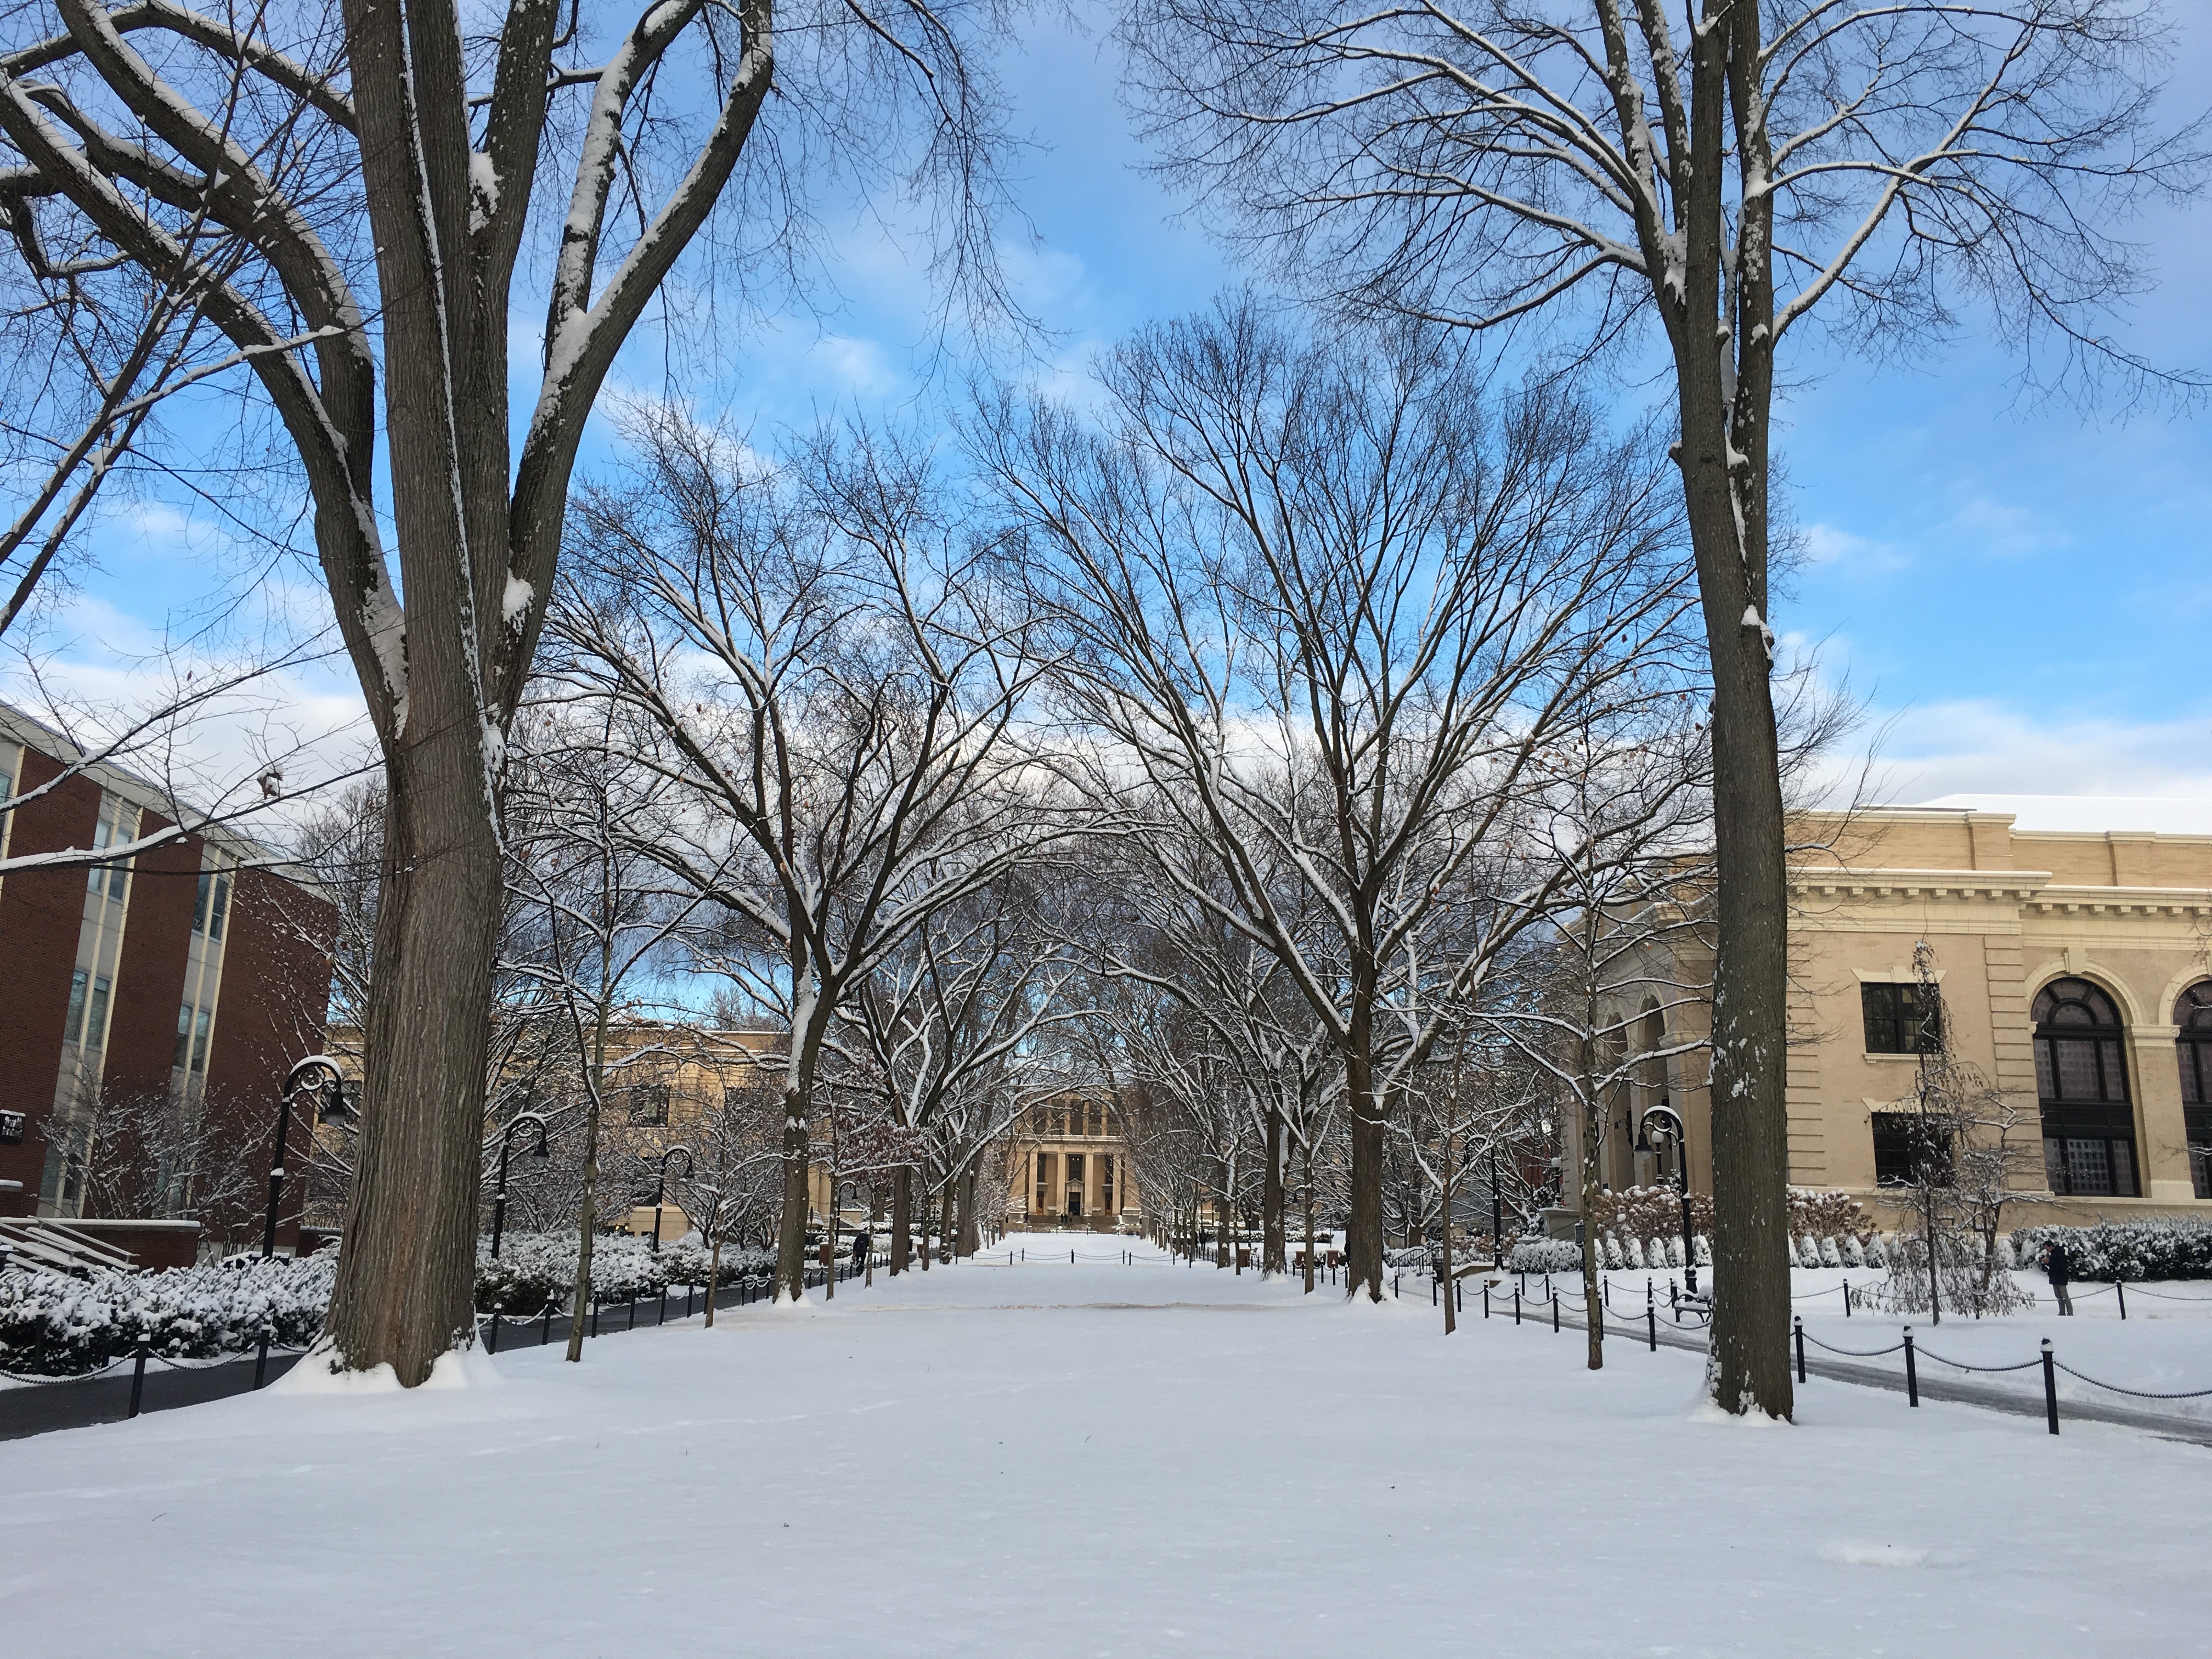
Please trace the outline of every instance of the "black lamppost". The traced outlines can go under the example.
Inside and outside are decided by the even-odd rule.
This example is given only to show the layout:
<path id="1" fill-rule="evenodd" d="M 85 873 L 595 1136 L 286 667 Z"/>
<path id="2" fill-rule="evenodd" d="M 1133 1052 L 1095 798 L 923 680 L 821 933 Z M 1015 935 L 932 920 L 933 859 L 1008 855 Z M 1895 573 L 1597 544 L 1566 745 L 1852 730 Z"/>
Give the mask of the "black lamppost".
<path id="1" fill-rule="evenodd" d="M 1680 1116 L 1663 1101 L 1646 1112 L 1642 1121 L 1635 1149 L 1638 1153 L 1651 1153 L 1655 1138 L 1662 1144 L 1671 1141 L 1677 1152 L 1678 1190 L 1680 1201 L 1685 1279 L 1688 1294 L 1697 1295 L 1697 1271 L 1694 1261 L 1694 1239 L 1687 1182 L 1686 1136 Z"/>
<path id="2" fill-rule="evenodd" d="M 273 1255 L 281 1194 L 286 1173 L 285 1166 L 292 1105 L 295 1095 L 312 1090 L 329 1101 L 341 1098 L 343 1075 L 336 1063 L 325 1056 L 314 1055 L 302 1059 L 291 1068 L 283 1086 L 276 1139 L 273 1152 L 262 1256 L 265 1261 Z"/>
<path id="3" fill-rule="evenodd" d="M 686 1178 L 694 1174 L 695 1165 L 692 1155 L 688 1147 L 679 1144 L 670 1147 L 658 1157 L 659 1170 L 654 1201 L 654 1219 L 651 1246 L 653 1253 L 659 1252 L 663 1206 L 670 1160 L 679 1152 L 686 1158 Z M 833 1188 L 832 1202 L 834 1206 L 835 1195 Z"/>
<path id="4" fill-rule="evenodd" d="M 1504 1255 L 1502 1249 L 1502 1194 L 1499 1182 L 1498 1152 L 1494 1143 L 1489 1152 L 1491 1195 L 1492 1215 L 1492 1266 L 1494 1269 L 1502 1265 Z"/>
<path id="5" fill-rule="evenodd" d="M 503 1218 L 507 1199 L 507 1170 L 513 1140 L 516 1130 L 529 1124 L 537 1127 L 537 1141 L 530 1155 L 541 1159 L 549 1156 L 547 1121 L 540 1115 L 524 1111 L 512 1119 L 502 1132 L 495 1195 L 490 1255 L 493 1260 L 499 1259 L 503 1233 Z"/>

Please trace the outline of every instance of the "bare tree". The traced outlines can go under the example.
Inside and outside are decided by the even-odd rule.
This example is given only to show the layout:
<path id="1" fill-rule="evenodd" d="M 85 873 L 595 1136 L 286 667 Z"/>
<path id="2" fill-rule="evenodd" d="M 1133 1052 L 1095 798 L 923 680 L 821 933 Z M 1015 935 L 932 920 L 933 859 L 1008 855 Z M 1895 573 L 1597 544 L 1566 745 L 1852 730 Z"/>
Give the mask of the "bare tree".
<path id="1" fill-rule="evenodd" d="M 722 272 L 793 257 L 808 193 L 833 177 L 901 178 L 945 203 L 955 276 L 987 279 L 994 94 L 967 55 L 970 8 L 698 0 L 647 4 L 623 22 L 543 0 L 496 5 L 471 38 L 452 0 L 308 0 L 225 21 L 143 0 L 57 0 L 11 11 L 0 70 L 0 125 L 20 198 L 64 208 L 87 227 L 86 252 L 192 289 L 281 427 L 308 489 L 317 554 L 386 764 L 387 816 L 361 1158 L 325 1342 L 326 1358 L 357 1369 L 387 1363 L 411 1387 L 444 1352 L 471 1341 L 471 1222 L 483 1039 L 502 889 L 496 811 L 501 755 L 552 591 L 571 472 L 587 417 L 617 356 L 727 192 L 742 221 L 716 252 Z M 512 453 L 510 317 L 540 306 L 545 319 L 542 371 Z M 189 232 L 210 219 L 251 251 L 235 271 L 203 271 Z M 533 224 L 555 244 L 533 305 L 516 283 Z M 306 153 L 298 179 L 275 177 L 265 159 Z"/>
<path id="2" fill-rule="evenodd" d="M 752 472 L 726 440 L 670 417 L 641 427 L 646 482 L 629 494 L 594 496 L 584 515 L 589 584 L 556 617 L 571 694 L 620 707 L 641 764 L 669 780 L 684 804 L 633 841 L 722 918 L 714 932 L 693 934 L 694 954 L 785 1022 L 785 1204 L 779 1247 L 778 1295 L 802 1297 L 812 1096 L 841 1010 L 934 914 L 981 890 L 1073 823 L 1054 822 L 1012 732 L 1042 667 L 1021 614 L 1001 615 L 980 550 L 926 464 L 888 442 L 820 443 L 787 477 Z"/>
<path id="3" fill-rule="evenodd" d="M 1539 757 L 1561 732 L 1638 702 L 1690 600 L 1654 458 L 1637 445 L 1601 442 L 1587 408 L 1556 396 L 1486 397 L 1472 364 L 1427 329 L 1319 345 L 1292 338 L 1245 302 L 1140 334 L 1104 369 L 1105 431 L 1047 406 L 995 409 L 981 437 L 987 463 L 1030 542 L 1025 568 L 1069 635 L 1069 714 L 1100 734 L 1092 788 L 1158 817 L 1161 834 L 1206 853 L 1204 880 L 1156 857 L 1158 878 L 1279 960 L 1324 1028 L 1345 1070 L 1352 1155 L 1347 1289 L 1382 1295 L 1381 1179 L 1385 1117 L 1443 1029 L 1442 1016 L 1391 1030 L 1390 1006 L 1439 1008 L 1474 989 L 1500 949 L 1545 913 L 1553 872 L 1522 862 L 1520 812 L 1539 776 Z"/>
<path id="4" fill-rule="evenodd" d="M 586 1332 L 593 1241 L 599 1224 L 602 1135 L 611 1097 L 623 1084 L 681 1053 L 665 1042 L 636 1040 L 635 1030 L 657 1012 L 650 970 L 663 964 L 697 905 L 696 894 L 667 882 L 658 864 L 636 850 L 632 829 L 653 817 L 669 786 L 649 769 L 632 764 L 615 737 L 611 705 L 599 727 L 550 710 L 532 723 L 508 769 L 507 866 L 514 908 L 530 921 L 529 947 L 510 970 L 540 991 L 565 1030 L 581 1097 L 582 1178 L 577 1222 L 580 1249 L 567 1358 L 580 1362 Z"/>
<path id="5" fill-rule="evenodd" d="M 1978 302 L 2041 375 L 2035 351 L 2055 342 L 2060 380 L 2111 371 L 2130 386 L 2201 390 L 2120 350 L 2098 319 L 2143 284 L 2140 251 L 2112 231 L 2140 201 L 2193 191 L 2203 177 L 2197 125 L 2166 135 L 2154 126 L 2149 72 L 2165 42 L 2154 0 L 2034 0 L 1981 7 L 1935 0 L 1701 0 L 1674 16 L 1656 0 L 1460 0 L 1401 8 L 1325 3 L 1287 11 L 1267 0 L 1134 0 L 1125 31 L 1141 94 L 1177 167 L 1300 283 L 1353 305 L 1564 343 L 1571 358 L 1603 355 L 1656 320 L 1673 364 L 1678 464 L 1696 554 L 1712 675 L 1720 890 L 1715 1073 L 1718 1284 L 1712 1390 L 1725 1409 L 1788 1416 L 1784 811 L 1771 684 L 1771 406 L 1783 338 L 1823 319 L 1853 345 L 1897 351 L 1964 325 L 1960 299 Z"/>

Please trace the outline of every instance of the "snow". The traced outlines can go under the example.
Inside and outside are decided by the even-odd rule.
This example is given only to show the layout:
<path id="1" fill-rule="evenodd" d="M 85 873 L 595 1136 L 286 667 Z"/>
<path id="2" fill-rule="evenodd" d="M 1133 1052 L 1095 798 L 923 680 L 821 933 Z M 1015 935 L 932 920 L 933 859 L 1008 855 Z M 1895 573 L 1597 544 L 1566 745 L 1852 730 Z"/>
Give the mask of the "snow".
<path id="1" fill-rule="evenodd" d="M 2212 799 L 2200 799 L 1961 793 L 1948 795 L 1917 805 L 1910 810 L 1947 810 L 2013 815 L 2016 830 L 2029 832 L 2147 832 L 2179 836 L 2212 836 Z"/>
<path id="2" fill-rule="evenodd" d="M 511 628 L 528 612 L 534 599 L 534 590 L 532 584 L 510 572 L 507 576 L 502 599 L 501 617 L 503 623 Z"/>
<path id="3" fill-rule="evenodd" d="M 335 1395 L 278 1391 L 0 1445 L 11 1652 L 605 1655 L 646 1640 L 666 1650 L 884 1658 L 1055 1649 L 1091 1656 L 2165 1656 L 2209 1652 L 2200 1546 L 2212 1452 L 2094 1423 L 2050 1438 L 2039 1421 L 1814 1380 L 1792 1427 L 1753 1430 L 1702 1407 L 1698 1355 L 1613 1343 L 1604 1372 L 1583 1368 L 1581 1336 L 1471 1316 L 1449 1339 L 1424 1294 L 1373 1308 L 1136 1250 L 1137 1266 L 1118 1265 L 1122 1240 L 1042 1238 L 1020 1267 L 983 1260 L 809 1302 L 599 1339 L 574 1367 L 553 1346 L 499 1354 L 501 1388 Z"/>
<path id="4" fill-rule="evenodd" d="M 356 1396 L 404 1394 L 392 1366 L 386 1363 L 362 1370 L 352 1370 L 330 1362 L 333 1350 L 318 1346 L 270 1386 L 270 1392 L 300 1395 Z M 502 1386 L 502 1379 L 494 1359 L 481 1349 L 448 1351 L 434 1362 L 430 1375 L 421 1387 L 427 1390 L 481 1389 Z"/>

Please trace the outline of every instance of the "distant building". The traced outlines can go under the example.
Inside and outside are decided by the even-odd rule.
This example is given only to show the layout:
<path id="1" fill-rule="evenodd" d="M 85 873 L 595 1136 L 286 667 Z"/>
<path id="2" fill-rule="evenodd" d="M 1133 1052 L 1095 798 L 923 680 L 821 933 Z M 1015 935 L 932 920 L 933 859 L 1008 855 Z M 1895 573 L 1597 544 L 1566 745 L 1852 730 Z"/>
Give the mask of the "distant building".
<path id="1" fill-rule="evenodd" d="M 275 869 L 265 850 L 239 835 L 217 830 L 187 836 L 107 868 L 20 869 L 0 877 L 0 1214 L 191 1218 L 216 1237 L 258 1233 L 281 1082 L 289 1064 L 321 1048 L 331 972 L 319 941 L 329 938 L 334 913 L 324 900 Z M 94 764 L 65 777 L 76 755 L 64 738 L 0 705 L 0 802 L 52 787 L 0 817 L 0 858 L 126 844 L 170 826 L 164 793 L 118 766 Z M 284 1231 L 295 1237 L 301 1182 L 293 1182 Z"/>
<path id="2" fill-rule="evenodd" d="M 2153 1214 L 2212 1216 L 2212 802 L 1955 797 L 1922 806 L 1804 814 L 1790 839 L 1806 848 L 1790 869 L 1790 1048 L 1786 1064 L 1790 1178 L 1797 1186 L 1855 1194 L 1875 1211 L 1914 1153 L 1908 1120 L 1922 1041 L 1913 947 L 1929 942 L 1949 1048 L 2024 1111 L 2031 1142 L 2040 1127 L 2041 1169 L 2014 1183 L 2051 1197 L 2025 1219 L 2083 1222 Z M 1653 992 L 1638 991 L 1639 1004 L 1611 1011 L 1632 1024 L 1630 1049 L 1659 1056 L 1636 1071 L 1608 1114 L 1600 1156 L 1606 1182 L 1616 1188 L 1675 1181 L 1673 1127 L 1684 1130 L 1692 1189 L 1711 1191 L 1711 1145 L 1706 1053 L 1662 1054 L 1708 1035 L 1710 1010 L 1700 1001 L 1662 1013 Z M 1655 964 L 1654 981 L 1709 981 L 1710 961 Z M 1565 1167 L 1579 1167 L 1572 1134 Z"/>
<path id="3" fill-rule="evenodd" d="M 1006 1139 L 1008 1224 L 1012 1228 L 1078 1228 L 1101 1232 L 1137 1228 L 1140 1209 L 1138 1178 L 1116 1104 L 1105 1095 L 1071 1095 L 1026 1112 Z"/>

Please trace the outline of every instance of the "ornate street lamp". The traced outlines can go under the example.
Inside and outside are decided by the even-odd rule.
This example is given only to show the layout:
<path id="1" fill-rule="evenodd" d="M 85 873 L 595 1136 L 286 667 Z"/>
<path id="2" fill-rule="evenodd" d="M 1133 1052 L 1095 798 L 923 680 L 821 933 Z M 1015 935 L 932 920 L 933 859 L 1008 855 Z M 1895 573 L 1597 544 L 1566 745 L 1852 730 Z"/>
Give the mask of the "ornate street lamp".
<path id="1" fill-rule="evenodd" d="M 658 1157 L 659 1169 L 654 1200 L 654 1219 L 651 1245 L 652 1252 L 658 1253 L 660 1248 L 662 1215 L 669 1161 L 679 1152 L 686 1160 L 685 1176 L 688 1179 L 694 1172 L 695 1165 L 691 1152 L 687 1146 L 679 1144 L 670 1147 Z M 831 1200 L 834 1206 L 835 1194 L 833 1188 Z"/>
<path id="2" fill-rule="evenodd" d="M 1694 1260 L 1694 1238 L 1687 1182 L 1686 1136 L 1680 1119 L 1663 1097 L 1660 1103 L 1647 1110 L 1641 1121 L 1635 1151 L 1639 1153 L 1652 1153 L 1656 1139 L 1662 1146 L 1671 1144 L 1675 1149 L 1681 1217 L 1685 1279 L 1688 1294 L 1698 1294 L 1697 1270 Z"/>
<path id="3" fill-rule="evenodd" d="M 526 1126 L 536 1126 L 537 1141 L 529 1156 L 542 1159 L 549 1156 L 547 1121 L 540 1115 L 532 1112 L 517 1113 L 502 1131 L 495 1194 L 490 1256 L 494 1261 L 499 1259 L 502 1240 L 504 1213 L 507 1200 L 507 1178 L 508 1163 L 515 1131 Z"/>
<path id="4" fill-rule="evenodd" d="M 313 1092 L 327 1103 L 342 1100 L 343 1074 L 335 1062 L 322 1055 L 311 1055 L 298 1061 L 289 1072 L 282 1089 L 279 1115 L 272 1158 L 262 1256 L 265 1261 L 273 1255 L 282 1188 L 283 1184 L 291 1111 L 295 1097 Z"/>

